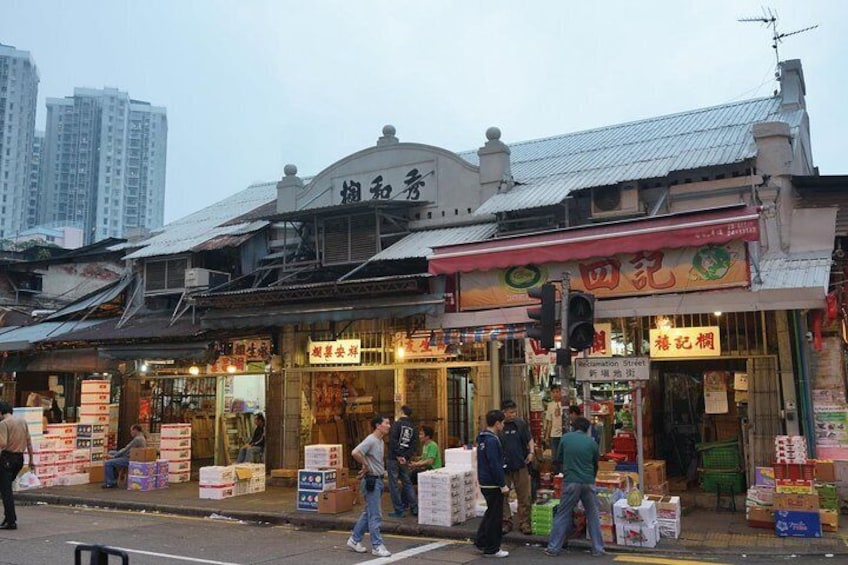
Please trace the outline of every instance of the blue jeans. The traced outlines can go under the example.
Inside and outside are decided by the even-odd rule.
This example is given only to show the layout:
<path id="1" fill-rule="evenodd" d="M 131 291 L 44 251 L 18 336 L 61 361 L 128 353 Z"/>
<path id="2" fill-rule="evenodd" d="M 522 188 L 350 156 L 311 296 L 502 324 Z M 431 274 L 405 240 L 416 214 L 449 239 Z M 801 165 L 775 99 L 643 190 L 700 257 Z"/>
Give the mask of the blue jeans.
<path id="1" fill-rule="evenodd" d="M 595 486 L 591 484 L 564 482 L 562 486 L 562 493 L 560 502 L 555 514 L 547 548 L 549 552 L 557 553 L 561 550 L 573 524 L 572 512 L 578 500 L 582 502 L 586 515 L 587 528 L 591 539 L 592 552 L 599 552 L 604 550 L 603 539 L 600 526 L 599 510 Z"/>
<path id="2" fill-rule="evenodd" d="M 383 482 L 381 478 L 377 478 L 374 490 L 369 493 L 366 489 L 366 479 L 361 480 L 360 490 L 364 497 L 365 501 L 365 508 L 354 526 L 351 536 L 354 542 L 361 542 L 366 532 L 370 532 L 372 548 L 375 548 L 383 544 L 380 529 L 382 520 L 381 507 L 381 498 L 383 490 Z"/>
<path id="3" fill-rule="evenodd" d="M 389 488 L 390 494 L 393 505 L 396 512 L 401 512 L 408 508 L 414 513 L 418 513 L 418 506 L 416 494 L 411 479 L 408 465 L 401 465 L 396 458 L 391 458 L 387 465 Z M 402 486 L 398 488 L 398 481 L 400 481 Z"/>
<path id="4" fill-rule="evenodd" d="M 250 446 L 240 447 L 239 453 L 237 457 L 236 463 L 254 462 L 260 459 L 263 452 L 264 448 L 260 447 Z"/>
<path id="5" fill-rule="evenodd" d="M 128 457 L 118 457 L 106 461 L 104 465 L 105 484 L 110 485 L 114 485 L 117 483 L 116 470 L 119 468 L 127 468 L 129 461 Z"/>
<path id="6" fill-rule="evenodd" d="M 562 462 L 559 450 L 560 440 L 561 442 L 561 437 L 553 437 L 553 435 L 550 439 L 550 443 L 552 462 L 553 469 L 555 474 L 560 472 Z"/>

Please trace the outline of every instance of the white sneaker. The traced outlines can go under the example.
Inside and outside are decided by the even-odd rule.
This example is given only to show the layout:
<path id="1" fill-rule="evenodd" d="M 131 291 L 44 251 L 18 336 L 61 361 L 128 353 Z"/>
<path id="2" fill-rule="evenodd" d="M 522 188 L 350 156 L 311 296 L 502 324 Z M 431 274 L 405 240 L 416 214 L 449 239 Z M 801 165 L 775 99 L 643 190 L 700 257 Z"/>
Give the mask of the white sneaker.
<path id="1" fill-rule="evenodd" d="M 384 545 L 378 545 L 372 549 L 372 555 L 380 557 L 388 557 L 392 555 L 387 549 Z"/>
<path id="2" fill-rule="evenodd" d="M 499 550 L 498 552 L 490 554 L 484 554 L 484 557 L 493 558 L 505 558 L 509 556 L 509 552 L 504 550 Z"/>
<path id="3" fill-rule="evenodd" d="M 346 543 L 347 546 L 353 550 L 358 553 L 365 553 L 368 549 L 359 542 L 355 542 L 353 538 L 350 536 Z"/>

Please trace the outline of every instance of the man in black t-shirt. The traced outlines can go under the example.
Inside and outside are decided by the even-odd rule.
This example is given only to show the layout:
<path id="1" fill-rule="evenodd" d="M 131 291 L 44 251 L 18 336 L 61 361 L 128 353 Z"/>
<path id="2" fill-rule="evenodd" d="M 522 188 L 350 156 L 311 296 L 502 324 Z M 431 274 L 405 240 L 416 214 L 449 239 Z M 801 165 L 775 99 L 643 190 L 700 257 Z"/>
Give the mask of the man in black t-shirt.
<path id="1" fill-rule="evenodd" d="M 517 417 L 517 404 L 511 400 L 506 400 L 501 404 L 505 419 L 502 438 L 505 462 L 506 485 L 515 489 L 518 503 L 517 521 L 519 530 L 523 533 L 528 535 L 532 533 L 530 518 L 531 498 L 531 481 L 528 466 L 533 460 L 535 447 L 528 423 L 524 420 Z M 505 497 L 503 513 L 503 529 L 506 533 L 513 528 L 512 512 Z"/>

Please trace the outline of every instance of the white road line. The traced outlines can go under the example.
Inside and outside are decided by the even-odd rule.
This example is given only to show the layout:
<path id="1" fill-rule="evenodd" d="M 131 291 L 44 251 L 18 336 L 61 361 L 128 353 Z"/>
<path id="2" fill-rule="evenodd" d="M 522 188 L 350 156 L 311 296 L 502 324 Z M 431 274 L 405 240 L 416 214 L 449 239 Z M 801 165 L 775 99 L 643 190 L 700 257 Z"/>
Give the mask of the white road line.
<path id="1" fill-rule="evenodd" d="M 241 565 L 237 563 L 204 559 L 149 551 L 126 548 L 109 546 L 112 549 L 123 551 L 127 553 L 144 555 L 158 557 L 168 558 L 176 560 L 187 561 L 197 563 L 202 563 L 212 565 Z M 68 541 L 65 543 L 73 545 L 90 545 L 83 542 L 72 541 Z"/>
<path id="2" fill-rule="evenodd" d="M 454 542 L 436 542 L 416 547 L 400 552 L 392 554 L 390 557 L 380 558 L 362 562 L 358 565 L 375 565 L 392 563 L 398 561 L 420 554 L 428 552 L 449 545 Z"/>

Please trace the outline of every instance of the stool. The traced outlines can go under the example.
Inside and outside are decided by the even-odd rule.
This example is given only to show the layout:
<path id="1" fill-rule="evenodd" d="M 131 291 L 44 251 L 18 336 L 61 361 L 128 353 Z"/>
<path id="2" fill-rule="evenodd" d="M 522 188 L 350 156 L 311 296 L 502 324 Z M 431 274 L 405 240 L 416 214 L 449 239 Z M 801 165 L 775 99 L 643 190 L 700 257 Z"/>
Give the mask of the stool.
<path id="1" fill-rule="evenodd" d="M 118 467 L 116 475 L 116 480 L 117 484 L 124 484 L 126 487 L 127 481 L 127 477 L 128 467 Z"/>
<path id="2" fill-rule="evenodd" d="M 721 484 L 717 484 L 716 487 L 716 512 L 727 510 L 734 513 L 737 511 L 735 496 L 735 490 L 732 484 L 723 489 Z M 729 504 L 726 500 L 729 495 Z M 725 505 L 722 504 L 724 498 Z"/>

